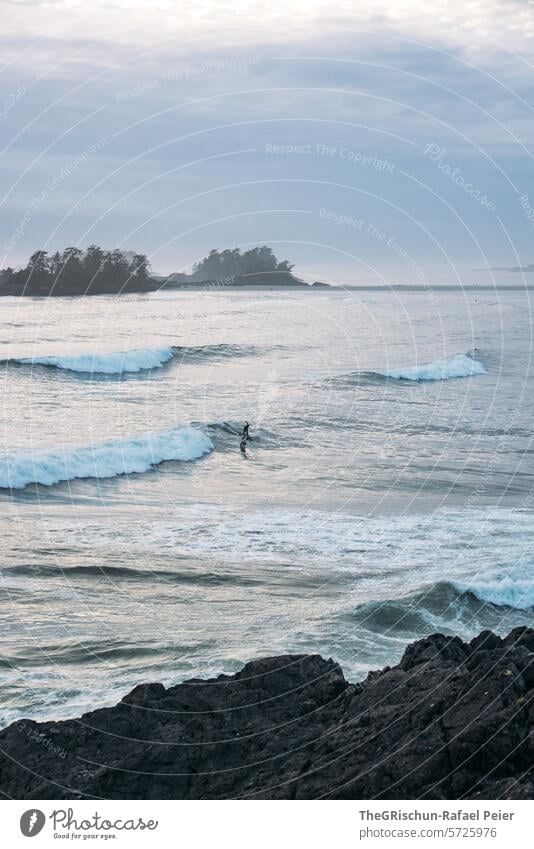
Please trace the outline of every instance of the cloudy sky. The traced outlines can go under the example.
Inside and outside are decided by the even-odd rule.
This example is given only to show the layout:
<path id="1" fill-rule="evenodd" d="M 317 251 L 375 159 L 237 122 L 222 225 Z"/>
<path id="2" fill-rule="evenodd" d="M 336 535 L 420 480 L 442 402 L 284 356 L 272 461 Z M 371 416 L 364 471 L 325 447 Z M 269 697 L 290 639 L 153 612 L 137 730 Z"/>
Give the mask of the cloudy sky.
<path id="1" fill-rule="evenodd" d="M 210 249 L 269 243 L 278 255 L 293 260 L 301 277 L 346 283 L 447 282 L 534 281 L 534 271 L 490 272 L 489 268 L 525 268 L 534 262 L 534 0 L 478 0 L 462 3 L 411 0 L 274 2 L 185 2 L 173 0 L 0 0 L 2 88 L 0 99 L 0 265 L 19 265 L 35 248 L 55 249 L 92 243 L 146 252 L 157 272 L 184 270 Z"/>

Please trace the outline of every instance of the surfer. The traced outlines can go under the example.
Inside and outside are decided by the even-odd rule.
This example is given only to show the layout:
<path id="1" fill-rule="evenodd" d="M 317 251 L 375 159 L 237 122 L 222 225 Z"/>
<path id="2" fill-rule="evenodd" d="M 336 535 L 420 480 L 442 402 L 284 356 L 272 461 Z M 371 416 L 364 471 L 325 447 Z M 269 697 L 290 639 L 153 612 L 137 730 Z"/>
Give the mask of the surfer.
<path id="1" fill-rule="evenodd" d="M 241 437 L 240 446 L 240 450 L 242 454 L 246 457 L 246 447 L 247 441 L 253 439 L 249 434 L 249 425 L 248 421 L 245 421 Z"/>

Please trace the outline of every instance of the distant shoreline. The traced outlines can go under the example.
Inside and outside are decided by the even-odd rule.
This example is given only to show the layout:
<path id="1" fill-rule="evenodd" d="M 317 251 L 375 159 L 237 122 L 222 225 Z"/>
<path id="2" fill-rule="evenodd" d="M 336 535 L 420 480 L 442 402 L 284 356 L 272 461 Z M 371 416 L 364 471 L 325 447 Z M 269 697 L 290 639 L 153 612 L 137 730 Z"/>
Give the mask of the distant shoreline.
<path id="1" fill-rule="evenodd" d="M 0 296 L 44 298 L 51 297 L 80 297 L 102 295 L 144 294 L 154 292 L 172 290 L 206 291 L 210 292 L 247 289 L 262 290 L 327 289 L 329 285 L 318 281 L 310 284 L 303 281 L 286 271 L 269 272 L 207 279 L 195 279 L 185 275 L 170 275 L 166 277 L 148 277 L 144 279 L 137 279 L 132 275 L 126 280 L 108 280 L 104 282 L 97 278 L 84 284 L 75 279 L 67 282 L 63 279 L 52 280 L 33 280 L 31 275 L 21 283 L 0 277 Z"/>
<path id="2" fill-rule="evenodd" d="M 77 298 L 92 297 L 129 296 L 133 294 L 152 294 L 162 292 L 178 292 L 185 293 L 190 292 L 212 294 L 230 291 L 234 292 L 291 291 L 301 291 L 305 290 L 312 291 L 339 290 L 345 287 L 330 286 L 326 284 L 320 286 L 306 285 L 271 284 L 259 285 L 214 286 L 208 284 L 200 283 L 177 286 L 161 286 L 148 289 L 144 288 L 135 289 L 129 288 L 122 291 L 89 291 L 77 293 L 54 292 L 40 293 L 29 291 L 23 294 L 11 292 L 0 292 L 0 297 L 8 297 L 38 299 L 55 298 Z"/>
<path id="3" fill-rule="evenodd" d="M 151 294 L 159 292 L 203 292 L 211 294 L 226 292 L 266 292 L 273 291 L 279 292 L 311 291 L 315 292 L 336 291 L 381 293 L 456 292 L 534 292 L 534 285 L 498 285 L 480 284 L 423 286 L 406 284 L 381 285 L 355 284 L 328 284 L 317 282 L 313 284 L 300 283 L 290 284 L 277 283 L 259 284 L 216 285 L 216 280 L 178 285 L 162 285 L 151 288 L 128 288 L 123 291 L 87 291 L 75 293 L 55 292 L 40 293 L 33 291 L 19 293 L 0 290 L 0 297 L 28 298 L 33 299 L 56 298 L 76 298 L 104 296 L 128 296 L 134 294 Z"/>
<path id="4" fill-rule="evenodd" d="M 387 286 L 348 284 L 339 284 L 328 288 L 378 292 L 387 291 L 415 291 L 413 292 L 435 291 L 534 291 L 534 285 L 523 285 L 513 284 L 509 285 L 485 284 L 460 284 L 426 285 L 394 284 Z"/>
<path id="5" fill-rule="evenodd" d="M 5 287 L 0 287 L 0 297 L 41 298 L 53 298 L 66 297 L 70 298 L 104 296 L 119 296 L 135 294 L 150 294 L 156 292 L 200 292 L 213 293 L 231 291 L 323 291 L 327 289 L 340 288 L 319 282 L 308 284 L 295 278 L 290 282 L 283 281 L 235 283 L 225 283 L 215 280 L 200 281 L 196 282 L 169 283 L 165 280 L 157 281 L 153 279 L 149 284 L 135 286 L 130 284 L 122 288 L 111 288 L 106 289 L 99 287 L 77 291 L 70 291 L 59 288 L 46 291 L 39 291 L 28 286 L 24 291 L 18 291 Z"/>

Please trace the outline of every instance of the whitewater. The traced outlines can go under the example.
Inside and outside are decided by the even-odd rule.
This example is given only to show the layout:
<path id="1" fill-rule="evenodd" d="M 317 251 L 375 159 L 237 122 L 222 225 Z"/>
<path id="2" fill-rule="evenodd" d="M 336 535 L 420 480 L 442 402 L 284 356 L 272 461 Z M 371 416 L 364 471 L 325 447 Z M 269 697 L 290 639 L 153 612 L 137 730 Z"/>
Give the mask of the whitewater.
<path id="1" fill-rule="evenodd" d="M 69 355 L 37 355 L 30 357 L 18 357 L 2 361 L 6 364 L 13 364 L 27 366 L 43 366 L 90 375 L 118 375 L 159 369 L 175 357 L 183 361 L 192 360 L 198 362 L 227 357 L 252 355 L 253 351 L 241 350 L 238 346 L 224 345 L 185 347 L 180 346 L 152 347 L 120 351 L 100 352 L 96 351 Z"/>
<path id="2" fill-rule="evenodd" d="M 100 353 L 90 353 L 68 356 L 37 356 L 30 358 L 19 358 L 13 361 L 23 365 L 33 366 L 37 365 L 48 366 L 75 372 L 109 374 L 120 374 L 126 372 L 135 372 L 160 368 L 174 356 L 173 347 L 151 348 L 118 352 Z"/>
<path id="3" fill-rule="evenodd" d="M 467 354 L 459 353 L 430 363 L 408 367 L 391 369 L 375 372 L 386 377 L 398 380 L 423 381 L 435 381 L 465 378 L 486 373 L 486 369 L 483 364 Z"/>
<path id="4" fill-rule="evenodd" d="M 109 298 L 29 300 L 4 298 L 0 332 L 0 531 L 3 543 L 0 570 L 0 724 L 22 717 L 68 717 L 118 700 L 141 680 L 174 683 L 185 678 L 237 671 L 243 662 L 262 655 L 312 652 L 335 658 L 353 680 L 398 661 L 409 642 L 437 631 L 469 638 L 488 627 L 501 635 L 520 624 L 534 625 L 533 334 L 527 293 L 515 292 L 223 292 L 177 292 Z M 243 456 L 238 446 L 245 419 L 252 437 Z"/>
<path id="5" fill-rule="evenodd" d="M 207 435 L 192 427 L 180 427 L 164 432 L 80 447 L 68 447 L 29 454 L 0 456 L 0 489 L 22 489 L 32 483 L 50 486 L 57 483 L 82 478 L 104 479 L 127 474 L 142 473 L 166 461 L 194 461 L 213 450 L 213 444 Z"/>

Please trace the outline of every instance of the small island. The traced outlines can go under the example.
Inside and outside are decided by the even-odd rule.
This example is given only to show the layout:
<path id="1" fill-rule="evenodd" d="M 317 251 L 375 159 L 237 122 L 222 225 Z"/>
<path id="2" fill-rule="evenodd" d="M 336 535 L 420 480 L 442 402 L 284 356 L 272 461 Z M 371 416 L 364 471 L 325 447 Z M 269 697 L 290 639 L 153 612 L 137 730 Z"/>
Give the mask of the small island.
<path id="1" fill-rule="evenodd" d="M 287 260 L 278 260 L 270 247 L 264 245 L 241 252 L 240 248 L 214 250 L 194 265 L 191 274 L 179 272 L 165 276 L 153 275 L 147 255 L 118 249 L 107 251 L 96 245 L 91 245 L 84 251 L 73 246 L 52 255 L 42 249 L 34 252 L 25 267 L 19 269 L 7 268 L 0 271 L 0 295 L 40 297 L 139 293 L 156 291 L 162 289 L 202 289 L 214 291 L 237 287 L 270 288 L 305 288 L 322 287 L 326 284 L 315 283 L 312 287 L 292 274 L 293 265 Z"/>

